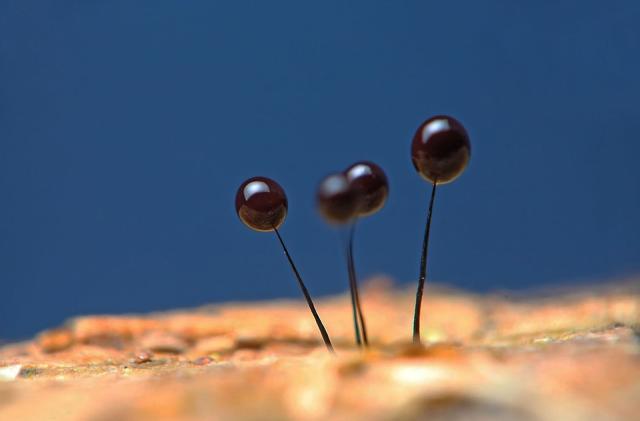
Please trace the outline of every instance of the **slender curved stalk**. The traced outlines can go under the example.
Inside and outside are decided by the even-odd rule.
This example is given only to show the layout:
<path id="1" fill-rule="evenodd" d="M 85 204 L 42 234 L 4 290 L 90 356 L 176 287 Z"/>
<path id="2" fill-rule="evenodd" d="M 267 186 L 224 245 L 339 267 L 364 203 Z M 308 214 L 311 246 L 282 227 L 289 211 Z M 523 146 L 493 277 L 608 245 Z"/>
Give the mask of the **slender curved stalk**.
<path id="1" fill-rule="evenodd" d="M 327 332 L 316 310 L 310 295 L 294 263 L 277 228 L 273 228 L 294 273 L 312 314 L 319 329 L 325 345 L 330 352 L 334 353 L 334 350 L 331 341 Z"/>
<path id="2" fill-rule="evenodd" d="M 420 272 L 416 297 L 413 326 L 413 341 L 416 345 L 421 343 L 420 334 L 420 317 L 422 300 L 427 271 L 427 267 L 428 247 L 433 208 L 435 197 L 437 182 L 434 180 L 432 189 L 425 230 L 420 266 Z"/>
<path id="3" fill-rule="evenodd" d="M 352 260 L 351 256 L 349 252 L 349 247 L 347 242 L 346 249 L 346 256 L 349 279 L 350 293 L 352 309 L 352 313 L 354 326 L 354 330 L 356 343 L 358 347 L 362 347 L 362 341 L 360 329 L 359 318 L 359 312 L 356 299 L 357 290 L 357 286 L 355 283 L 355 275 L 352 269 Z"/>
<path id="4" fill-rule="evenodd" d="M 349 236 L 347 248 L 347 252 L 348 268 L 350 283 L 352 298 L 352 302 L 354 318 L 354 323 L 356 327 L 356 338 L 358 345 L 362 345 L 363 341 L 365 347 L 369 347 L 368 337 L 366 329 L 366 325 L 359 296 L 353 253 L 354 234 L 355 234 L 356 221 L 354 221 L 351 226 Z M 362 343 L 359 339 L 361 330 L 361 334 Z M 359 323 L 360 329 L 357 328 Z"/>

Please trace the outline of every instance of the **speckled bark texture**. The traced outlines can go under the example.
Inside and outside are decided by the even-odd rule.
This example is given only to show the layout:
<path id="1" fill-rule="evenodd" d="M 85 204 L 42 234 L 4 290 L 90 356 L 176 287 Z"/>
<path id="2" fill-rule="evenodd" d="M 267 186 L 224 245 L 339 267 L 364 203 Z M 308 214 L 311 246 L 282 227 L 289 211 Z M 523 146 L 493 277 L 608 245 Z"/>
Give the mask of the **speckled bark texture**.
<path id="1" fill-rule="evenodd" d="M 640 297 L 637 280 L 515 297 L 497 294 L 479 295 L 429 286 L 426 292 L 422 318 L 424 348 L 410 345 L 414 289 L 395 289 L 380 279 L 368 284 L 362 296 L 372 347 L 365 353 L 354 348 L 348 296 L 318 300 L 318 309 L 336 346 L 336 356 L 329 355 L 323 346 L 313 320 L 302 301 L 225 304 L 191 310 L 143 315 L 81 317 L 41 334 L 32 341 L 0 347 L 0 420 L 278 420 L 282 419 L 391 420 L 637 420 L 640 415 Z"/>

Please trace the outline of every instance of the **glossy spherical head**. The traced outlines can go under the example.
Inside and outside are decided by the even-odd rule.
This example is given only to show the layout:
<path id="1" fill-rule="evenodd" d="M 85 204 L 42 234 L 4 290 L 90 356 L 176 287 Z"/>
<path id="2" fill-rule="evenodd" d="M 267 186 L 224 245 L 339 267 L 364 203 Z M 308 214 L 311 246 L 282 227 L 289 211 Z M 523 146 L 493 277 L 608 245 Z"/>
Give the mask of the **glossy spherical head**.
<path id="1" fill-rule="evenodd" d="M 320 213 L 327 222 L 335 224 L 342 224 L 348 222 L 357 215 L 358 196 L 355 190 L 351 188 L 346 176 L 341 173 L 335 173 L 328 176 L 323 179 L 320 184 L 317 191 L 316 197 L 318 209 Z"/>
<path id="2" fill-rule="evenodd" d="M 354 164 L 347 168 L 344 173 L 353 189 L 358 193 L 358 216 L 364 216 L 371 215 L 383 207 L 388 196 L 389 189 L 387 177 L 383 170 L 377 164 L 367 161 L 362 161 Z"/>
<path id="3" fill-rule="evenodd" d="M 237 192 L 236 197 L 236 211 L 241 221 L 250 228 L 259 231 L 271 231 L 275 228 L 277 228 L 283 223 L 287 213 L 288 205 L 287 198 L 283 189 L 278 183 L 271 179 L 264 177 L 253 177 L 242 183 Z"/>
<path id="4" fill-rule="evenodd" d="M 413 138 L 411 152 L 413 165 L 422 177 L 432 182 L 439 184 L 451 182 L 461 174 L 467 165 L 471 154 L 471 149 L 468 134 L 462 125 L 454 118 L 443 115 L 439 115 L 429 119 L 420 125 Z"/>

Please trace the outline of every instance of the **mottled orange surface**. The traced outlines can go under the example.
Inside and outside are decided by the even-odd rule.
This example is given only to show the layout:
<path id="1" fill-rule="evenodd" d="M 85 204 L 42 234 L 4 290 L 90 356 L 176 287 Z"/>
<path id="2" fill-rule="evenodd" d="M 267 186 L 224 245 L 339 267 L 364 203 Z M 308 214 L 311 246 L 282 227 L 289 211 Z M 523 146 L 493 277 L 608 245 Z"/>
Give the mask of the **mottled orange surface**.
<path id="1" fill-rule="evenodd" d="M 330 355 L 323 346 L 313 320 L 303 301 L 233 303 L 190 310 L 142 315 L 80 317 L 37 336 L 34 340 L 0 347 L 0 420 L 265 420 L 276 419 L 399 420 L 403 419 L 456 420 L 640 420 L 640 297 L 637 280 L 569 291 L 514 297 L 502 295 L 478 295 L 428 286 L 423 309 L 423 339 L 426 346 L 418 349 L 410 344 L 414 289 L 395 290 L 383 281 L 370 283 L 362 294 L 372 348 L 364 353 L 354 347 L 348 296 L 319 300 L 317 306 L 337 349 L 336 356 Z"/>

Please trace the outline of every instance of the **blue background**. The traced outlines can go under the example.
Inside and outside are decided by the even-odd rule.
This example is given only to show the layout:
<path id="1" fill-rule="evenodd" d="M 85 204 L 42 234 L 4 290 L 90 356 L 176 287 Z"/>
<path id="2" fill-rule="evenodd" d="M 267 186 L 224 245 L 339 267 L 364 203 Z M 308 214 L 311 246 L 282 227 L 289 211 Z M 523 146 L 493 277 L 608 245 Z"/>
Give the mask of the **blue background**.
<path id="1" fill-rule="evenodd" d="M 386 208 L 362 223 L 357 240 L 357 266 L 362 277 L 383 272 L 401 282 L 415 282 L 429 188 L 410 166 L 409 142 L 418 124 L 435 113 L 451 113 L 463 122 L 471 135 L 474 156 L 463 177 L 439 190 L 432 232 L 430 278 L 473 290 L 511 290 L 564 283 L 622 278 L 640 272 L 640 81 L 640 2 L 542 1 L 526 6 L 514 1 L 277 2 L 1 0 L 0 9 L 0 339 L 22 338 L 77 314 L 139 312 L 197 305 L 215 301 L 299 297 L 300 293 L 274 236 L 250 231 L 237 220 L 233 204 L 236 187 L 248 176 L 265 175 L 278 179 L 289 195 L 290 212 L 282 232 L 314 296 L 346 290 L 346 273 L 337 233 L 325 227 L 314 208 L 314 191 L 320 177 L 360 159 L 372 159 L 388 171 L 392 192 Z"/>

